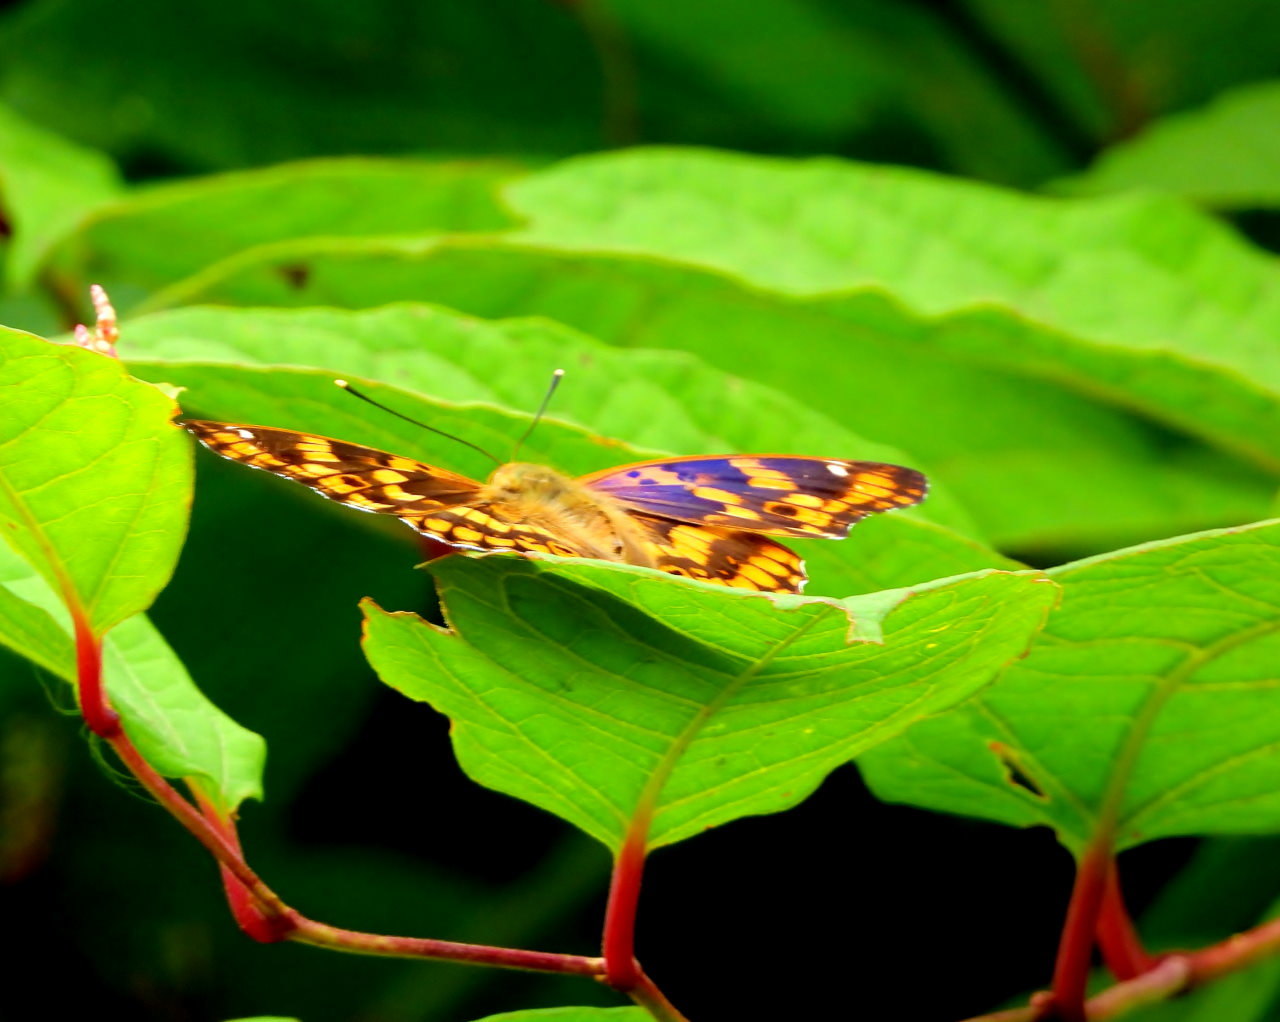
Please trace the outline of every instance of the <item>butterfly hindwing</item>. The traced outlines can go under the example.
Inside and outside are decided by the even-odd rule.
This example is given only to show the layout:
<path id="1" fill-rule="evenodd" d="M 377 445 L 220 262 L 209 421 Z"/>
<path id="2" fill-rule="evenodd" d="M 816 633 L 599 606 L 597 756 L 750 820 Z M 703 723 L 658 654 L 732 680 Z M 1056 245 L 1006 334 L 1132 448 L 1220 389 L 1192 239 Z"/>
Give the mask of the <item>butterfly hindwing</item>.
<path id="1" fill-rule="evenodd" d="M 658 569 L 693 579 L 757 591 L 781 593 L 799 593 L 805 584 L 806 576 L 803 562 L 794 552 L 764 535 L 725 528 L 688 523 L 634 511 L 631 517 L 644 531 L 646 551 Z"/>
<path id="2" fill-rule="evenodd" d="M 476 551 L 505 551 L 547 553 L 563 556 L 587 556 L 584 552 L 546 529 L 513 519 L 489 504 L 481 503 L 476 505 L 445 508 L 407 520 L 412 527 L 424 535 L 448 545 Z"/>
<path id="3" fill-rule="evenodd" d="M 476 500 L 481 485 L 466 477 L 376 449 L 286 429 L 187 419 L 183 423 L 209 450 L 226 458 L 300 482 L 328 498 L 364 511 L 392 514 L 409 520 L 445 507 L 452 507 Z"/>
<path id="4" fill-rule="evenodd" d="M 843 538 L 854 523 L 872 513 L 908 506 L 922 501 L 927 489 L 925 477 L 915 470 L 891 464 L 789 456 L 754 455 L 674 458 L 629 465 L 589 475 L 579 480 L 593 490 L 608 495 L 630 509 L 691 523 L 701 523 L 782 536 Z"/>

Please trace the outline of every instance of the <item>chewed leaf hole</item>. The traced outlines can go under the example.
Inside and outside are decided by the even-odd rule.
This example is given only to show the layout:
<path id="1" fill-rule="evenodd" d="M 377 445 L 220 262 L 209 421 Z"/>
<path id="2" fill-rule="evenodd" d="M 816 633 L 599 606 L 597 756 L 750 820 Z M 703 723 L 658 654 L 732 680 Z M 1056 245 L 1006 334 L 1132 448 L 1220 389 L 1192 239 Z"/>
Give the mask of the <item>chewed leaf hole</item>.
<path id="1" fill-rule="evenodd" d="M 1036 798 L 1047 802 L 1049 797 L 1028 774 L 1024 772 L 1013 755 L 1001 742 L 991 742 L 988 747 L 996 756 L 1004 770 L 1006 779 L 1010 784 L 1023 789 Z"/>

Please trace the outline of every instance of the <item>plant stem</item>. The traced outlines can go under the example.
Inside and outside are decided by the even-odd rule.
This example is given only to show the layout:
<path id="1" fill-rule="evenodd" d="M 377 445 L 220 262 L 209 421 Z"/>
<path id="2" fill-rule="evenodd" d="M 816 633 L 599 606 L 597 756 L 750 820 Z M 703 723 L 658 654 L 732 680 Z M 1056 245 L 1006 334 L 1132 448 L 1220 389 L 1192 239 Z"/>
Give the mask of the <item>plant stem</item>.
<path id="1" fill-rule="evenodd" d="M 103 681 L 101 640 L 93 633 L 83 612 L 76 604 L 71 609 L 76 648 L 77 674 L 76 693 L 81 712 L 86 724 L 94 734 L 109 741 L 121 734 L 120 716 L 107 702 Z"/>
<path id="2" fill-rule="evenodd" d="M 1097 943 L 1109 970 L 1119 982 L 1133 979 L 1150 970 L 1157 960 L 1146 952 L 1137 933 L 1124 901 L 1116 861 L 1112 858 L 1108 869 L 1096 931 Z"/>
<path id="3" fill-rule="evenodd" d="M 652 807 L 648 806 L 636 814 L 615 862 L 610 888 L 602 943 L 606 980 L 613 989 L 630 994 L 641 982 L 643 973 L 635 956 L 634 938 L 636 918 L 645 861 L 647 835 L 652 816 Z"/>
<path id="4" fill-rule="evenodd" d="M 1097 835 L 1080 860 L 1058 950 L 1052 985 L 1053 998 L 1051 1016 L 1066 1022 L 1086 1022 L 1084 1005 L 1093 943 L 1108 876 L 1112 866 L 1111 843 L 1109 832 Z"/>
<path id="5" fill-rule="evenodd" d="M 283 939 L 361 954 L 397 957 L 423 958 L 497 967 L 598 977 L 604 972 L 603 960 L 596 958 L 368 933 L 337 928 L 307 918 L 284 903 L 247 864 L 242 855 L 232 818 L 214 811 L 214 824 L 148 764 L 116 720 L 115 732 L 103 735 L 120 759 L 155 800 L 181 823 L 214 857 L 224 869 L 224 879 L 232 878 L 233 910 L 240 899 L 252 927 L 259 921 L 272 928 L 260 931 L 269 940 Z M 108 710 L 101 687 L 102 660 L 100 640 L 86 627 L 76 627 L 79 699 L 83 707 Z"/>
<path id="6" fill-rule="evenodd" d="M 294 928 L 294 921 L 286 914 L 282 915 L 271 906 L 261 903 L 225 864 L 219 863 L 219 869 L 231 913 L 242 932 L 260 943 L 275 943 L 287 938 Z M 204 818 L 243 859 L 243 853 L 233 816 L 223 812 L 204 794 L 199 786 L 188 782 Z"/>
<path id="7" fill-rule="evenodd" d="M 637 985 L 628 994 L 636 1004 L 646 1010 L 660 1022 L 688 1022 L 685 1016 L 678 1011 L 646 974 L 640 971 Z"/>

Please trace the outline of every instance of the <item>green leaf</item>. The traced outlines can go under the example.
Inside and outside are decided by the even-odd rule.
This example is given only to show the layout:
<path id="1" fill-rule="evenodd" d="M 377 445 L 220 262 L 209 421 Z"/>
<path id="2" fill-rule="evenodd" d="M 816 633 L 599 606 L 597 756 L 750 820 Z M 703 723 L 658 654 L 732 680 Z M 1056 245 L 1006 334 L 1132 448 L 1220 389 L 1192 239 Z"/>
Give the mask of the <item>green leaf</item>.
<path id="1" fill-rule="evenodd" d="M 1074 123 L 1099 142 L 1133 130 L 1148 116 L 1204 102 L 1225 88 L 1275 74 L 1275 40 L 1280 33 L 1280 7 L 1255 0 L 1225 0 L 1213 5 L 1187 5 L 1171 18 L 1169 5 L 1161 0 L 1094 0 L 1086 6 L 1025 3 L 1021 0 L 973 0 L 966 6 L 1004 62 L 1027 69 L 1047 93 L 1036 105 L 1056 110 L 1063 120 Z"/>
<path id="2" fill-rule="evenodd" d="M 198 779 L 204 792 L 225 809 L 233 809 L 247 798 L 261 798 L 265 745 L 261 737 L 234 722 L 201 693 L 172 649 L 144 614 L 135 614 L 115 626 L 103 640 L 103 665 L 105 684 L 112 705 L 120 712 L 126 732 L 150 764 L 165 776 Z M 60 598 L 34 568 L 7 547 L 0 547 L 0 642 L 72 685 L 77 679 L 70 618 Z"/>
<path id="3" fill-rule="evenodd" d="M 21 106 L 22 112 L 61 133 L 120 155 L 145 154 L 162 168 L 219 168 L 258 165 L 305 156 L 431 149 L 448 153 L 564 153 L 602 145 L 600 68 L 587 36 L 571 11 L 521 0 L 493 0 L 484 6 L 419 4 L 410 9 L 386 0 L 359 7 L 289 0 L 252 8 L 237 4 L 172 5 L 164 0 L 132 0 L 126 13 L 113 0 L 72 0 L 66 3 L 6 10 L 0 22 L 0 98 Z"/>
<path id="4" fill-rule="evenodd" d="M 1070 195 L 1097 195 L 1132 190 L 1151 189 L 1172 193 L 1208 206 L 1226 209 L 1273 208 L 1280 204 L 1280 141 L 1274 128 L 1280 121 L 1280 80 L 1254 84 L 1224 93 L 1205 108 L 1174 114 L 1150 124 L 1141 134 L 1107 149 L 1085 173 L 1055 182 L 1053 190 Z"/>
<path id="5" fill-rule="evenodd" d="M 901 738 L 866 755 L 860 763 L 873 790 L 881 798 L 1023 826 L 1048 824 L 1070 848 L 1079 849 L 1108 817 L 1114 817 L 1120 848 L 1171 835 L 1261 833 L 1280 830 L 1280 718 L 1274 698 L 1280 635 L 1280 522 L 1265 523 L 1154 543 L 1055 568 L 1047 574 L 1062 586 L 1063 600 L 1028 656 L 967 708 L 914 726 Z"/>
<path id="6" fill-rule="evenodd" d="M 47 671 L 73 682 L 76 676 L 74 645 L 69 632 L 56 621 L 49 608 L 48 597 L 59 603 L 48 585 L 33 566 L 7 545 L 0 545 L 0 643 Z"/>
<path id="7" fill-rule="evenodd" d="M 488 1016 L 475 1022 L 646 1022 L 653 1017 L 646 1010 L 636 1007 L 603 1008 L 599 1007 L 564 1007 L 519 1011 Z"/>
<path id="8" fill-rule="evenodd" d="M 0 104 L 0 213 L 12 228 L 4 277 L 11 290 L 23 290 L 30 284 L 47 250 L 82 218 L 87 210 L 123 190 L 113 163 L 103 155 L 74 144 L 28 122 Z"/>
<path id="9" fill-rule="evenodd" d="M 103 283 L 122 312 L 139 297 L 253 246 L 312 236 L 337 238 L 373 234 L 423 235 L 437 232 L 494 230 L 512 225 L 512 217 L 497 205 L 496 183 L 515 174 L 515 167 L 494 162 L 434 162 L 353 158 L 308 161 L 151 187 L 98 210 L 54 256 L 59 271 L 77 280 Z M 281 281 L 291 288 L 305 269 L 284 269 Z"/>
<path id="10" fill-rule="evenodd" d="M 190 497 L 191 467 L 189 450 L 180 429 L 170 422 L 174 404 L 152 387 L 128 377 L 119 361 L 74 346 L 56 345 L 16 331 L 0 330 L 0 527 L 6 539 L 73 608 L 81 607 L 88 624 L 97 635 L 148 606 L 170 575 L 182 543 Z"/>
<path id="11" fill-rule="evenodd" d="M 394 382 L 402 389 L 389 393 L 370 383 L 368 389 L 396 409 L 505 455 L 537 406 L 552 367 L 570 370 L 549 417 L 535 431 L 522 455 L 579 474 L 665 453 L 786 451 L 914 464 L 911 456 L 866 442 L 828 419 L 760 385 L 727 376 L 682 353 L 612 349 L 552 323 L 526 320 L 488 323 L 427 306 L 403 305 L 356 314 L 329 310 L 285 311 L 196 309 L 148 317 L 129 323 L 127 347 L 138 373 L 186 386 L 187 410 L 207 417 L 306 430 L 402 453 L 480 478 L 493 467 L 472 452 L 361 404 L 331 385 L 334 375 Z M 941 487 L 918 513 L 880 515 L 857 526 L 849 540 L 797 543 L 809 563 L 814 591 L 839 594 L 880 589 L 1009 562 L 946 527 L 967 524 Z M 327 371 L 282 367 L 325 366 Z"/>
<path id="12" fill-rule="evenodd" d="M 997 83 L 941 17 L 922 7 L 896 4 L 833 5 L 804 0 L 759 0 L 747 6 L 732 0 L 705 0 L 693 6 L 674 0 L 612 0 L 608 7 L 636 55 L 646 124 L 650 129 L 656 112 L 662 121 L 646 139 L 695 138 L 705 143 L 763 151 L 852 151 L 893 160 L 903 142 L 939 150 L 940 157 L 973 174 L 1009 182 L 1036 183 L 1065 163 L 1052 140 Z M 678 93 L 671 79 L 671 64 L 683 70 Z M 894 121 L 894 131 L 883 132 L 886 120 Z"/>
<path id="13" fill-rule="evenodd" d="M 508 187 L 512 206 L 530 220 L 522 238 L 575 249 L 588 245 L 687 261 L 796 298 L 830 296 L 844 314 L 866 318 L 868 299 L 897 300 L 915 319 L 941 321 L 933 333 L 919 338 L 947 353 L 1071 383 L 1161 416 L 1172 425 L 1219 440 L 1280 466 L 1280 366 L 1265 356 L 1266 342 L 1280 323 L 1280 304 L 1267 300 L 1280 286 L 1275 262 L 1241 243 L 1213 221 L 1175 202 L 1149 198 L 1074 204 L 1023 196 L 916 172 L 822 160 L 793 163 L 722 154 L 653 150 L 569 161 Z M 1252 397 L 1247 416 L 1238 404 Z"/>
<path id="14" fill-rule="evenodd" d="M 764 596 L 672 579 L 653 570 L 568 560 L 550 564 L 506 557 L 446 558 L 432 563 L 449 631 L 427 624 L 414 615 L 366 606 L 366 654 L 384 682 L 450 716 L 456 756 L 472 779 L 552 811 L 616 851 L 635 813 L 653 804 L 650 848 L 675 842 L 742 816 L 776 812 L 803 801 L 832 769 L 922 717 L 938 713 L 987 685 L 1001 668 L 1028 647 L 1057 591 L 1033 573 L 990 573 L 840 601 Z"/>
<path id="15" fill-rule="evenodd" d="M 156 302 L 325 303 L 359 307 L 424 296 L 479 315 L 544 314 L 617 344 L 684 349 L 720 368 L 766 382 L 850 428 L 910 450 L 960 497 L 987 536 L 1010 549 L 1088 550 L 1265 515 L 1280 467 L 1280 375 L 1266 353 L 1280 322 L 1276 267 L 1216 224 L 1168 199 L 1132 198 L 1072 203 L 1026 197 L 910 171 L 830 161 L 789 162 L 703 152 L 642 150 L 569 162 L 511 185 L 507 193 L 530 227 L 501 239 L 347 240 L 252 251 L 158 297 Z M 282 284 L 281 266 L 306 265 L 309 282 L 295 291 Z"/>

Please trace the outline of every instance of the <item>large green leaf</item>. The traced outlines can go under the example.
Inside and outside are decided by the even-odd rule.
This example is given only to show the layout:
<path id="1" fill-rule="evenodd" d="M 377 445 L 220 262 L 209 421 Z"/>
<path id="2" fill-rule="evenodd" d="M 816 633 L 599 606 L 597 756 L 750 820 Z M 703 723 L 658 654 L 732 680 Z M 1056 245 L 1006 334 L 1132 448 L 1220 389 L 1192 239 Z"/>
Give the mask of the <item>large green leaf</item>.
<path id="1" fill-rule="evenodd" d="M 0 219 L 7 221 L 11 230 L 5 270 L 0 280 L 17 291 L 28 286 L 44 254 L 59 237 L 71 229 L 87 210 L 123 190 L 114 167 L 106 156 L 81 147 L 29 123 L 0 104 Z"/>
<path id="2" fill-rule="evenodd" d="M 1170 835 L 1272 832 L 1280 828 L 1280 714 L 1274 696 L 1280 652 L 1280 522 L 1265 523 L 1155 543 L 1056 568 L 1048 573 L 1063 588 L 1063 599 L 1029 656 L 965 709 L 912 727 L 903 737 L 868 754 L 861 763 L 874 792 L 884 799 L 981 817 L 1016 826 L 1050 825 L 1069 847 L 1079 849 L 1110 816 L 1122 847 Z"/>
<path id="3" fill-rule="evenodd" d="M 265 745 L 261 737 L 235 723 L 201 693 L 172 649 L 144 614 L 136 614 L 115 625 L 103 640 L 104 682 L 112 704 L 121 714 L 127 734 L 152 766 L 165 775 L 198 781 L 203 791 L 224 808 L 232 809 L 248 798 L 260 798 Z M 77 676 L 71 621 L 62 600 L 35 568 L 7 546 L 0 546 L 0 642 L 62 680 L 74 684 Z M 24 679 L 16 677 L 4 681 L 15 684 Z"/>
<path id="4" fill-rule="evenodd" d="M 1209 206 L 1231 209 L 1273 208 L 1280 203 L 1280 138 L 1274 128 L 1280 121 L 1280 82 L 1272 81 L 1246 86 L 1224 94 L 1206 107 L 1173 115 L 1150 124 L 1140 135 L 1105 150 L 1085 174 L 1055 182 L 1055 190 L 1072 195 L 1095 195 L 1130 190 L 1152 189 L 1173 193 Z"/>
<path id="5" fill-rule="evenodd" d="M 138 297 L 253 246 L 308 236 L 347 237 L 374 234 L 420 235 L 446 231 L 493 230 L 510 225 L 513 219 L 496 204 L 496 182 L 515 173 L 515 168 L 492 162 L 430 162 L 410 160 L 335 159 L 310 161 L 150 187 L 97 210 L 55 256 L 59 271 L 75 280 L 104 284 L 122 311 Z M 294 287 L 299 271 L 285 272 L 284 279 Z"/>
<path id="6" fill-rule="evenodd" d="M 162 167 L 230 168 L 309 156 L 367 152 L 568 152 L 597 147 L 603 142 L 600 71 L 588 38 L 570 9 L 518 0 L 493 0 L 485 5 L 403 5 L 387 0 L 354 7 L 310 0 L 283 0 L 260 7 L 220 3 L 170 4 L 162 0 L 135 0 L 123 8 L 110 0 L 68 0 L 62 3 L 22 5 L 0 16 L 0 95 L 33 118 L 71 137 L 124 156 L 145 156 Z"/>
<path id="7" fill-rule="evenodd" d="M 156 302 L 216 301 L 363 306 L 423 295 L 481 315 L 544 313 L 614 343 L 692 350 L 718 367 L 768 382 L 856 430 L 911 450 L 956 491 L 992 539 L 1018 549 L 1092 548 L 1261 517 L 1280 469 L 1280 378 L 1265 353 L 1280 319 L 1276 268 L 1212 222 L 1168 199 L 1116 199 L 1075 202 L 1030 198 L 912 172 L 826 161 L 789 163 L 713 153 L 638 151 L 570 162 L 513 184 L 508 193 L 530 227 L 503 239 L 337 241 L 259 249 L 176 287 Z M 301 289 L 287 287 L 280 268 L 302 265 L 310 276 Z"/>
<path id="8" fill-rule="evenodd" d="M 603 1008 L 599 1007 L 565 1007 L 559 1008 L 535 1009 L 490 1015 L 475 1022 L 645 1022 L 653 1017 L 646 1010 L 636 1007 Z"/>
<path id="9" fill-rule="evenodd" d="M 41 592 L 52 595 L 52 591 L 33 566 L 12 549 L 6 545 L 0 547 L 0 643 L 47 671 L 71 681 L 75 680 L 75 657 L 73 641 L 65 628 L 61 627 L 48 610 L 32 601 L 32 592 Z"/>
<path id="10" fill-rule="evenodd" d="M 139 373 L 186 386 L 188 411 L 213 418 L 308 430 L 403 453 L 480 478 L 491 469 L 479 455 L 356 402 L 331 385 L 334 375 L 393 383 L 401 390 L 380 395 L 397 409 L 506 455 L 538 402 L 552 367 L 570 370 L 549 417 L 532 436 L 523 457 L 579 474 L 662 453 L 779 451 L 913 463 L 909 456 L 865 441 L 826 418 L 762 386 L 728 376 L 680 353 L 611 349 L 555 324 L 530 320 L 488 323 L 432 307 L 403 305 L 356 314 L 330 310 L 284 311 L 195 309 L 143 318 L 128 326 L 128 347 Z M 940 487 L 919 512 L 881 516 L 859 525 L 846 542 L 808 541 L 798 545 L 810 565 L 814 591 L 846 595 L 1007 563 L 945 525 L 965 527 L 965 520 Z"/>
<path id="11" fill-rule="evenodd" d="M 449 716 L 458 761 L 473 779 L 554 812 L 615 850 L 643 803 L 654 807 L 649 847 L 670 844 L 742 816 L 782 811 L 805 799 L 833 768 L 922 718 L 948 708 L 986 685 L 1011 660 L 1024 652 L 1058 594 L 1036 574 L 989 573 L 838 601 L 769 597 L 676 580 L 651 570 L 566 560 L 553 566 L 505 556 L 470 561 L 452 556 L 433 563 L 449 631 L 427 624 L 415 615 L 367 607 L 366 654 L 385 682 Z"/>
<path id="12" fill-rule="evenodd" d="M 128 377 L 119 361 L 76 347 L 55 345 L 30 335 L 0 329 L 0 526 L 6 539 L 70 605 L 82 607 L 88 624 L 99 635 L 149 605 L 172 571 L 183 539 L 191 489 L 191 458 L 180 430 L 169 421 L 174 409 L 172 401 L 155 388 Z"/>

